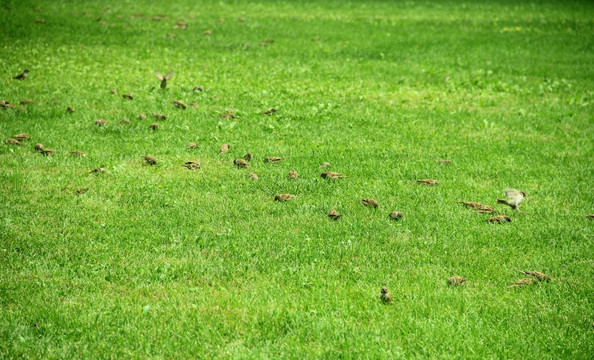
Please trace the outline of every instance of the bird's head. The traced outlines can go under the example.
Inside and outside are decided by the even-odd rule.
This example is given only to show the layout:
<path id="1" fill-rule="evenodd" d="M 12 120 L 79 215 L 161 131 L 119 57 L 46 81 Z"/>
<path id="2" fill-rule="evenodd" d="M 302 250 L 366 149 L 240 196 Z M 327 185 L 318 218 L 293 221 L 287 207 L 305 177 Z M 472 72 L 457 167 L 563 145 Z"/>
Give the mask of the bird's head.
<path id="1" fill-rule="evenodd" d="M 381 293 L 384 294 L 388 293 L 388 290 L 386 286 L 383 286 L 381 290 Z"/>

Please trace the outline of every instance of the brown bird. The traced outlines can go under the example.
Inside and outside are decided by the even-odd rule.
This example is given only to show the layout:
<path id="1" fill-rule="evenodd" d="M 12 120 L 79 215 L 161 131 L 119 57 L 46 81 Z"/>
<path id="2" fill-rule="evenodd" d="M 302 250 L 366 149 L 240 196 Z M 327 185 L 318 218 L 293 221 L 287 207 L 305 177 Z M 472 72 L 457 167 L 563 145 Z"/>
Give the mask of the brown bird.
<path id="1" fill-rule="evenodd" d="M 202 33 L 205 35 L 210 35 L 214 32 L 211 30 L 207 30 Z"/>
<path id="2" fill-rule="evenodd" d="M 449 285 L 454 286 L 458 286 L 463 285 L 466 281 L 466 279 L 456 275 L 451 277 L 447 280 L 447 281 Z"/>
<path id="3" fill-rule="evenodd" d="M 69 106 L 68 106 L 66 110 L 68 113 L 74 113 L 75 111 L 73 107 Z"/>
<path id="4" fill-rule="evenodd" d="M 290 172 L 289 170 L 288 177 L 290 179 L 297 179 L 298 177 L 298 175 L 296 171 L 295 170 L 291 170 Z"/>
<path id="5" fill-rule="evenodd" d="M 257 174 L 253 172 L 250 172 L 249 175 L 250 179 L 255 180 L 253 181 L 257 181 L 259 179 Z"/>
<path id="6" fill-rule="evenodd" d="M 235 118 L 235 114 L 231 111 L 224 113 L 220 116 L 223 118 L 229 119 L 233 119 Z"/>
<path id="7" fill-rule="evenodd" d="M 196 149 L 197 145 L 196 143 L 192 142 L 190 142 L 187 147 L 190 149 Z"/>
<path id="8" fill-rule="evenodd" d="M 551 278 L 548 276 L 540 272 L 536 271 L 529 271 L 515 270 L 526 275 L 528 275 L 532 276 L 538 280 L 538 281 L 549 282 L 550 282 Z"/>
<path id="9" fill-rule="evenodd" d="M 332 209 L 328 212 L 328 217 L 333 220 L 336 220 L 342 216 L 342 215 L 337 212 L 336 210 Z"/>
<path id="10" fill-rule="evenodd" d="M 190 170 L 198 169 L 202 166 L 201 165 L 200 161 L 190 161 L 186 162 L 182 165 Z"/>
<path id="11" fill-rule="evenodd" d="M 130 122 L 130 120 L 126 118 L 123 119 L 119 122 L 122 124 L 129 124 Z"/>
<path id="12" fill-rule="evenodd" d="M 509 288 L 518 287 L 522 287 L 531 285 L 535 284 L 539 282 L 537 279 L 533 278 L 522 278 L 524 279 L 520 279 L 514 282 L 512 285 L 508 286 Z"/>
<path id="13" fill-rule="evenodd" d="M 331 164 L 329 162 L 325 162 L 321 163 L 320 167 L 324 167 L 322 168 L 329 167 L 327 168 L 331 167 Z"/>
<path id="14" fill-rule="evenodd" d="M 501 215 L 485 220 L 488 222 L 493 223 L 497 223 L 501 224 L 503 222 L 510 222 L 512 221 L 510 217 L 508 216 L 502 215 Z"/>
<path id="15" fill-rule="evenodd" d="M 363 198 L 359 200 L 363 203 L 364 206 L 369 207 L 377 208 L 379 205 L 377 201 L 375 199 L 371 198 Z"/>
<path id="16" fill-rule="evenodd" d="M 87 157 L 87 156 L 84 152 L 80 151 L 72 151 L 71 154 L 75 156 L 83 157 Z"/>
<path id="17" fill-rule="evenodd" d="M 417 180 L 417 184 L 421 184 L 431 186 L 437 185 L 438 184 L 438 180 L 428 179 Z"/>
<path id="18" fill-rule="evenodd" d="M 204 91 L 203 87 L 201 86 L 197 86 L 193 88 L 192 91 L 200 91 L 200 92 Z"/>
<path id="19" fill-rule="evenodd" d="M 96 168 L 89 171 L 90 174 L 96 174 L 105 173 L 106 171 L 106 169 L 102 168 Z"/>
<path id="20" fill-rule="evenodd" d="M 85 193 L 90 189 L 88 188 L 79 188 L 75 190 L 75 194 L 80 196 L 81 195 Z"/>
<path id="21" fill-rule="evenodd" d="M 475 209 L 480 213 L 497 213 L 496 211 L 493 207 L 475 202 L 470 202 L 460 201 L 459 203 L 463 204 L 464 206 L 468 208 Z"/>
<path id="22" fill-rule="evenodd" d="M 103 126 L 107 124 L 107 121 L 103 119 L 99 119 L 95 121 L 95 125 L 99 126 Z"/>
<path id="23" fill-rule="evenodd" d="M 166 120 L 166 116 L 163 114 L 157 113 L 153 113 L 154 117 L 158 120 Z"/>
<path id="24" fill-rule="evenodd" d="M 333 180 L 346 177 L 343 174 L 335 172 L 322 172 L 321 175 L 322 178 L 329 179 L 333 179 Z"/>
<path id="25" fill-rule="evenodd" d="M 507 198 L 507 200 L 497 199 L 497 204 L 504 204 L 509 206 L 514 210 L 518 210 L 518 208 L 519 204 L 523 201 L 526 196 L 526 192 L 520 191 L 513 189 L 506 189 L 505 194 Z"/>
<path id="26" fill-rule="evenodd" d="M 245 160 L 241 158 L 238 158 L 234 160 L 234 163 L 237 167 L 244 168 L 248 167 L 249 163 Z"/>
<path id="27" fill-rule="evenodd" d="M 156 123 L 152 123 L 154 124 L 149 125 L 149 128 L 152 130 L 157 130 L 159 127 L 160 126 Z"/>
<path id="28" fill-rule="evenodd" d="M 221 145 L 220 149 L 220 153 L 225 153 L 229 151 L 230 147 L 230 145 L 226 143 L 222 145 Z"/>
<path id="29" fill-rule="evenodd" d="M 402 213 L 397 211 L 394 211 L 389 214 L 389 216 L 390 218 L 397 221 L 403 217 L 403 215 Z"/>
<path id="30" fill-rule="evenodd" d="M 265 116 L 266 115 L 272 114 L 277 111 L 277 109 L 276 108 L 272 108 L 264 112 Z"/>
<path id="31" fill-rule="evenodd" d="M 43 149 L 39 151 L 42 154 L 47 156 L 49 155 L 53 155 L 55 151 L 53 149 L 47 148 L 43 148 Z"/>
<path id="32" fill-rule="evenodd" d="M 594 214 L 587 214 L 589 215 L 584 215 L 590 220 L 594 220 Z"/>
<path id="33" fill-rule="evenodd" d="M 145 113 L 141 113 L 136 117 L 139 119 L 146 119 L 146 117 L 147 117 Z"/>
<path id="34" fill-rule="evenodd" d="M 198 108 L 198 104 L 194 102 L 189 105 L 192 106 L 194 108 Z"/>
<path id="35" fill-rule="evenodd" d="M 295 195 L 287 194 L 278 194 L 280 195 L 276 195 L 274 199 L 276 201 L 282 202 L 292 200 L 296 198 L 296 196 Z"/>
<path id="36" fill-rule="evenodd" d="M 36 152 L 37 150 L 38 152 L 42 151 L 44 148 L 43 144 L 39 143 L 37 143 L 34 148 Z"/>
<path id="37" fill-rule="evenodd" d="M 250 160 L 254 157 L 253 156 L 251 152 L 249 152 L 247 153 L 242 157 L 246 160 L 249 161 L 252 161 Z"/>
<path id="38" fill-rule="evenodd" d="M 114 95 L 117 94 L 117 90 L 113 89 L 112 90 L 111 88 L 110 93 Z"/>
<path id="39" fill-rule="evenodd" d="M 178 100 L 172 100 L 173 103 L 175 107 L 183 109 L 185 109 L 187 108 L 186 104 L 182 101 Z"/>
<path id="40" fill-rule="evenodd" d="M 265 157 L 265 162 L 270 163 L 279 163 L 284 159 L 286 159 L 283 157 L 267 157 L 266 159 Z"/>
<path id="41" fill-rule="evenodd" d="M 168 81 L 171 77 L 173 73 L 173 70 L 171 70 L 164 76 L 159 72 L 155 72 L 155 76 L 161 81 L 160 86 L 161 89 L 165 89 L 167 86 Z"/>
<path id="42" fill-rule="evenodd" d="M 20 103 L 21 105 L 36 104 L 37 104 L 37 101 L 26 99 L 25 100 L 21 100 Z"/>
<path id="43" fill-rule="evenodd" d="M 14 145 L 21 145 L 20 141 L 14 138 L 10 138 L 3 141 L 7 144 Z"/>
<path id="44" fill-rule="evenodd" d="M 129 94 L 123 94 L 122 97 L 128 99 L 133 100 L 133 95 Z"/>
<path id="45" fill-rule="evenodd" d="M 19 141 L 23 141 L 31 139 L 30 138 L 30 136 L 26 133 L 20 133 L 18 134 L 13 136 L 13 139 L 15 139 Z"/>
<path id="46" fill-rule="evenodd" d="M 29 71 L 28 69 L 25 69 L 22 73 L 14 77 L 13 79 L 22 80 L 26 79 L 28 75 Z"/>
<path id="47" fill-rule="evenodd" d="M 382 303 L 389 305 L 393 304 L 393 298 L 391 294 L 388 291 L 387 286 L 386 288 L 385 286 L 381 288 L 380 300 L 381 298 Z"/>
<path id="48" fill-rule="evenodd" d="M 44 19 L 36 19 L 35 22 L 38 23 L 42 24 L 46 22 Z"/>
<path id="49" fill-rule="evenodd" d="M 238 20 L 240 22 L 245 22 L 245 19 L 243 17 L 239 17 Z"/>
<path id="50" fill-rule="evenodd" d="M 452 161 L 451 160 L 447 160 L 443 159 L 445 160 L 440 160 L 437 162 L 441 165 L 448 165 L 452 164 Z"/>
<path id="51" fill-rule="evenodd" d="M 157 164 L 157 160 L 153 157 L 149 156 L 145 156 L 143 157 L 147 164 L 149 165 L 153 165 Z"/>

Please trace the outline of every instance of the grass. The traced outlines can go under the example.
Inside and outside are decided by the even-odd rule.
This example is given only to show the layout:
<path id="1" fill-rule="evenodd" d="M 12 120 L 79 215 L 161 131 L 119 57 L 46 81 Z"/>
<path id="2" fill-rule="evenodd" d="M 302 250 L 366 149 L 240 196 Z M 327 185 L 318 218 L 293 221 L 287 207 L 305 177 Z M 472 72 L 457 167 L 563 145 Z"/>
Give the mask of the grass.
<path id="1" fill-rule="evenodd" d="M 235 1 L 217 2 L 40 1 L 32 2 L 3 1 L 0 16 L 0 96 L 17 106 L 0 112 L 0 134 L 3 140 L 23 131 L 32 136 L 24 146 L 0 144 L 0 358 L 462 358 L 587 359 L 594 351 L 594 223 L 583 216 L 593 212 L 594 138 L 594 8 L 590 2 L 384 1 L 346 2 Z M 528 192 L 520 214 L 498 204 L 497 209 L 514 221 L 499 226 L 484 222 L 489 217 L 464 208 L 456 201 L 476 201 L 492 205 L 508 186 Z M 522 276 L 513 269 L 541 270 L 554 280 L 519 290 L 507 287 Z M 348 178 L 335 181 L 321 179 L 319 164 L 325 161 Z M 235 169 L 232 161 L 249 151 L 255 154 L 249 170 Z M 161 90 L 153 72 L 176 70 L 167 89 Z M 396 298 L 393 306 L 382 305 L 377 297 L 384 284 Z M 469 279 L 464 287 L 448 287 L 445 280 L 455 274 Z M 32 151 L 36 142 L 57 150 L 48 158 Z M 372 196 L 381 204 L 376 210 L 363 207 L 357 199 Z M 180 165 L 187 160 L 201 160 L 202 170 L 188 171 Z M 298 199 L 281 204 L 272 200 L 279 193 L 296 194 Z M 416 179 L 439 179 L 438 187 L 417 186 Z M 280 165 L 263 163 L 266 156 L 288 156 Z M 172 99 L 199 104 L 184 110 L 173 107 Z M 325 216 L 332 207 L 344 216 L 334 223 Z M 402 211 L 404 218 L 396 223 L 387 217 L 392 210 Z M 25 68 L 32 70 L 25 81 L 11 80 Z M 144 154 L 158 158 L 156 167 L 143 164 Z M 186 30 L 172 29 L 181 16 L 188 25 Z M 229 107 L 235 111 L 234 120 L 220 117 Z M 69 155 L 73 149 L 88 153 L 84 159 Z M 104 166 L 106 173 L 94 176 L 87 171 Z M 218 155 L 222 143 L 230 143 L 230 152 Z M 298 170 L 299 180 L 286 178 L 290 169 Z M 167 120 L 155 121 L 152 112 L 167 114 Z M 247 178 L 250 170 L 260 175 L 257 183 Z M 39 104 L 18 105 L 22 99 L 35 99 Z M 93 125 L 98 118 L 109 121 L 103 128 Z M 161 127 L 154 132 L 147 127 L 157 121 Z M 134 101 L 121 98 L 122 93 L 134 94 Z M 279 109 L 272 115 L 261 114 L 272 107 Z M 192 151 L 185 146 L 191 141 L 199 145 Z M 437 163 L 442 159 L 453 160 L 450 166 Z M 191 91 L 200 84 L 204 92 Z"/>

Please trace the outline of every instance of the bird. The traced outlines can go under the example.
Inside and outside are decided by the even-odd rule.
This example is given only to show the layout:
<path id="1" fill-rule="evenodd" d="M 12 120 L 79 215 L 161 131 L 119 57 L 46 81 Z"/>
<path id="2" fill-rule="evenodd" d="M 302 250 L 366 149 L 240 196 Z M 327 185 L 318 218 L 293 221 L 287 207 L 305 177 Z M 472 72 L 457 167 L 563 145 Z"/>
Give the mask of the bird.
<path id="1" fill-rule="evenodd" d="M 540 272 L 536 271 L 529 271 L 515 270 L 526 275 L 528 275 L 532 276 L 538 280 L 538 281 L 549 282 L 550 282 L 551 278 L 548 276 Z"/>
<path id="2" fill-rule="evenodd" d="M 265 162 L 270 163 L 278 163 L 285 159 L 284 157 L 267 157 L 266 159 L 265 157 Z"/>
<path id="3" fill-rule="evenodd" d="M 377 201 L 375 199 L 371 198 L 363 198 L 359 200 L 363 203 L 364 206 L 369 207 L 377 208 L 379 205 Z"/>
<path id="4" fill-rule="evenodd" d="M 518 210 L 518 208 L 519 204 L 523 201 L 526 196 L 526 192 L 520 191 L 513 189 L 505 189 L 507 190 L 504 190 L 507 200 L 497 199 L 497 204 L 504 204 L 509 206 L 514 210 Z"/>
<path id="5" fill-rule="evenodd" d="M 160 126 L 156 123 L 152 123 L 154 124 L 149 125 L 149 128 L 153 130 L 157 130 L 159 127 Z"/>
<path id="6" fill-rule="evenodd" d="M 111 94 L 116 95 L 117 94 L 117 90 L 113 89 L 111 89 L 110 92 Z"/>
<path id="7" fill-rule="evenodd" d="M 74 156 L 87 157 L 87 156 L 84 152 L 80 151 L 73 151 L 70 153 Z"/>
<path id="8" fill-rule="evenodd" d="M 42 151 L 44 148 L 43 144 L 39 143 L 37 143 L 34 148 L 36 152 L 37 150 L 38 152 Z"/>
<path id="9" fill-rule="evenodd" d="M 202 34 L 207 35 L 211 35 L 213 33 L 212 30 L 206 30 L 202 32 L 204 33 Z"/>
<path id="10" fill-rule="evenodd" d="M 158 113 L 153 113 L 153 114 L 157 120 L 166 120 L 166 116 L 164 114 Z"/>
<path id="11" fill-rule="evenodd" d="M 99 126 L 103 126 L 107 124 L 107 121 L 103 119 L 99 119 L 95 121 L 95 125 Z"/>
<path id="12" fill-rule="evenodd" d="M 154 157 L 150 156 L 143 156 L 144 159 L 148 165 L 153 165 L 157 164 L 157 160 Z"/>
<path id="13" fill-rule="evenodd" d="M 25 100 L 21 100 L 20 103 L 21 105 L 36 104 L 37 104 L 37 101 L 26 99 Z"/>
<path id="14" fill-rule="evenodd" d="M 402 213 L 397 211 L 394 211 L 389 214 L 389 216 L 390 218 L 397 221 L 403 217 L 403 215 Z"/>
<path id="15" fill-rule="evenodd" d="M 497 213 L 495 209 L 492 207 L 488 205 L 484 205 L 477 202 L 473 202 L 461 201 L 459 203 L 463 204 L 464 206 L 468 208 L 475 209 L 480 213 Z"/>
<path id="16" fill-rule="evenodd" d="M 290 179 L 297 179 L 298 177 L 298 175 L 296 171 L 295 170 L 291 170 L 290 172 L 289 170 L 288 177 Z"/>
<path id="17" fill-rule="evenodd" d="M 257 181 L 259 179 L 257 174 L 253 172 L 250 172 L 249 175 L 250 179 L 255 180 L 253 181 Z"/>
<path id="18" fill-rule="evenodd" d="M 73 107 L 69 106 L 68 106 L 66 110 L 68 113 L 74 113 L 75 111 Z"/>
<path id="19" fill-rule="evenodd" d="M 512 285 L 508 286 L 509 288 L 518 287 L 522 287 L 531 285 L 535 284 L 539 282 L 537 279 L 533 278 L 522 278 L 524 279 L 520 279 L 514 282 Z"/>
<path id="20" fill-rule="evenodd" d="M 26 79 L 28 76 L 29 70 L 27 69 L 25 69 L 22 73 L 14 77 L 13 79 L 22 80 Z"/>
<path id="21" fill-rule="evenodd" d="M 325 162 L 321 163 L 320 167 L 326 168 L 327 167 L 331 167 L 331 164 L 328 162 Z"/>
<path id="22" fill-rule="evenodd" d="M 75 192 L 76 195 L 81 195 L 85 193 L 90 189 L 88 188 L 78 188 L 80 189 L 76 189 Z"/>
<path id="23" fill-rule="evenodd" d="M 587 214 L 589 215 L 584 215 L 590 220 L 594 220 L 594 214 Z"/>
<path id="24" fill-rule="evenodd" d="M 175 107 L 183 109 L 185 109 L 187 108 L 186 104 L 182 101 L 178 100 L 172 100 L 173 103 Z"/>
<path id="25" fill-rule="evenodd" d="M 234 119 L 235 117 L 235 113 L 234 115 L 233 111 L 229 111 L 224 113 L 220 116 L 223 118 L 228 119 Z"/>
<path id="26" fill-rule="evenodd" d="M 10 138 L 3 141 L 7 144 L 16 145 L 21 145 L 21 142 L 18 140 L 14 138 Z"/>
<path id="27" fill-rule="evenodd" d="M 456 275 L 451 277 L 447 280 L 447 281 L 449 285 L 456 286 L 463 285 L 466 281 L 466 279 Z"/>
<path id="28" fill-rule="evenodd" d="M 448 165 L 452 164 L 452 161 L 450 160 L 442 159 L 444 160 L 440 160 L 437 162 L 441 165 Z"/>
<path id="29" fill-rule="evenodd" d="M 129 124 L 130 122 L 130 120 L 126 118 L 123 119 L 119 122 L 122 124 Z"/>
<path id="30" fill-rule="evenodd" d="M 333 220 L 336 220 L 342 216 L 342 215 L 337 212 L 336 210 L 332 209 L 328 212 L 328 217 Z"/>
<path id="31" fill-rule="evenodd" d="M 13 136 L 12 138 L 17 140 L 20 141 L 24 141 L 30 139 L 30 135 L 29 135 L 26 133 L 20 133 L 18 134 Z"/>
<path id="32" fill-rule="evenodd" d="M 254 157 L 253 156 L 251 152 L 249 152 L 247 153 L 242 157 L 246 160 L 249 161 L 252 161 L 250 160 Z"/>
<path id="33" fill-rule="evenodd" d="M 276 201 L 283 202 L 295 199 L 296 197 L 295 195 L 289 194 L 278 194 L 280 195 L 276 195 L 274 199 Z"/>
<path id="34" fill-rule="evenodd" d="M 272 114 L 278 110 L 276 108 L 272 108 L 264 112 L 265 115 L 269 115 Z"/>
<path id="35" fill-rule="evenodd" d="M 393 299 L 392 295 L 388 292 L 388 290 L 386 286 L 383 286 L 381 289 L 380 300 L 381 298 L 382 303 L 389 305 L 393 304 Z"/>
<path id="36" fill-rule="evenodd" d="M 508 216 L 503 215 L 499 215 L 492 218 L 485 220 L 488 222 L 493 223 L 497 223 L 501 224 L 503 222 L 510 222 L 512 221 L 510 217 Z"/>
<path id="37" fill-rule="evenodd" d="M 197 86 L 193 88 L 192 91 L 200 91 L 200 92 L 204 91 L 203 87 L 201 86 Z"/>
<path id="38" fill-rule="evenodd" d="M 229 151 L 230 147 L 230 145 L 226 143 L 222 145 L 221 145 L 220 149 L 220 153 L 225 153 Z"/>
<path id="39" fill-rule="evenodd" d="M 89 174 L 97 174 L 106 172 L 106 169 L 102 168 L 96 168 L 91 170 L 90 169 Z"/>
<path id="40" fill-rule="evenodd" d="M 417 180 L 417 184 L 421 184 L 431 186 L 437 185 L 438 184 L 438 180 L 428 179 Z"/>
<path id="41" fill-rule="evenodd" d="M 155 76 L 161 81 L 160 86 L 161 89 L 165 89 L 167 86 L 168 81 L 171 77 L 173 73 L 173 70 L 171 70 L 164 76 L 159 72 L 155 71 Z"/>
<path id="42" fill-rule="evenodd" d="M 192 142 L 190 142 L 187 147 L 190 149 L 196 149 L 197 145 L 196 143 Z"/>
<path id="43" fill-rule="evenodd" d="M 234 164 L 238 167 L 242 168 L 246 168 L 249 164 L 246 160 L 241 158 L 238 158 L 234 160 Z"/>
<path id="44" fill-rule="evenodd" d="M 333 180 L 346 177 L 343 174 L 335 172 L 322 172 L 321 175 L 322 178 L 329 179 L 333 179 Z"/>
<path id="45" fill-rule="evenodd" d="M 198 108 L 198 104 L 194 102 L 189 105 L 192 106 L 194 108 Z"/>
<path id="46" fill-rule="evenodd" d="M 48 156 L 49 155 L 53 155 L 55 151 L 53 150 L 55 149 L 48 148 L 44 148 L 39 151 L 39 152 L 44 155 Z"/>
<path id="47" fill-rule="evenodd" d="M 129 94 L 123 94 L 122 97 L 128 99 L 133 100 L 133 95 Z"/>
<path id="48" fill-rule="evenodd" d="M 190 170 L 198 169 L 202 166 L 201 165 L 200 161 L 187 161 L 189 162 L 185 162 L 182 166 L 183 166 Z"/>
<path id="49" fill-rule="evenodd" d="M 147 117 L 145 113 L 141 113 L 136 117 L 139 119 L 146 119 L 146 117 Z"/>

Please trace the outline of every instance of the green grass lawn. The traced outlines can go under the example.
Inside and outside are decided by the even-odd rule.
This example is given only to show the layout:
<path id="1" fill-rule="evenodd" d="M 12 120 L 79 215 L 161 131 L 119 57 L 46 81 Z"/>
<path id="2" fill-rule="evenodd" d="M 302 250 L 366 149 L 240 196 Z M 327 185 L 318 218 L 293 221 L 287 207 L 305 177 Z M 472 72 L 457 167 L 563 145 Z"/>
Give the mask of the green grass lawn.
<path id="1" fill-rule="evenodd" d="M 0 98 L 15 105 L 0 111 L 0 140 L 25 132 L 32 137 L 21 146 L 0 143 L 0 358 L 360 358 L 589 359 L 594 352 L 594 222 L 584 216 L 594 213 L 594 9 L 592 2 L 530 1 L 190 1 L 0 1 Z M 493 206 L 513 221 L 499 225 L 485 222 L 491 215 L 464 208 L 458 201 L 475 201 Z M 515 269 L 544 271 L 553 281 L 520 288 L 508 287 L 523 276 Z M 528 193 L 519 213 L 496 202 L 510 186 Z M 339 180 L 321 179 L 322 161 L 347 177 Z M 237 169 L 232 161 L 248 152 L 255 154 L 248 169 Z M 175 71 L 166 89 L 161 89 L 154 72 Z M 395 300 L 391 307 L 379 301 L 381 286 L 387 286 Z M 468 279 L 462 287 L 447 286 L 447 279 L 454 274 Z M 359 198 L 372 197 L 380 203 L 377 209 L 363 207 Z M 36 142 L 56 151 L 51 157 L 34 151 Z M 274 202 L 275 194 L 296 194 L 294 201 Z M 192 172 L 180 165 L 194 159 L 203 165 Z M 416 185 L 418 179 L 437 179 L 438 186 Z M 335 222 L 326 217 L 331 208 L 344 215 Z M 287 157 L 279 164 L 264 163 L 267 156 Z M 31 71 L 24 81 L 12 79 L 26 68 Z M 392 210 L 405 215 L 397 222 L 387 217 Z M 157 158 L 155 167 L 144 163 L 145 154 Z M 185 110 L 174 107 L 172 99 L 187 103 Z M 290 169 L 299 172 L 296 181 L 286 177 Z M 100 175 L 88 174 L 98 166 L 107 170 Z M 231 145 L 228 153 L 218 154 L 223 143 Z M 71 156 L 73 150 L 85 151 L 86 157 Z M 165 113 L 166 120 L 155 120 L 153 113 Z M 23 99 L 36 100 L 37 104 L 19 105 Z M 258 173 L 259 181 L 250 180 L 248 172 Z M 231 108 L 235 118 L 221 117 Z M 178 23 L 187 22 L 187 29 L 174 28 Z"/>

